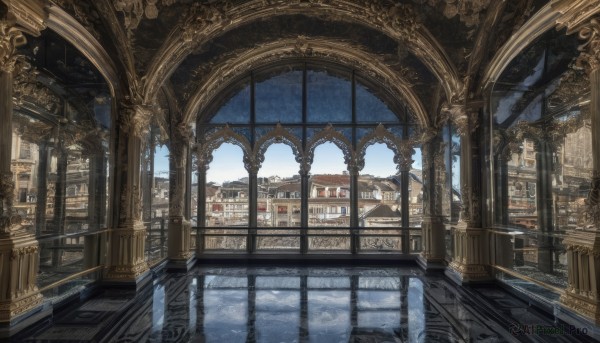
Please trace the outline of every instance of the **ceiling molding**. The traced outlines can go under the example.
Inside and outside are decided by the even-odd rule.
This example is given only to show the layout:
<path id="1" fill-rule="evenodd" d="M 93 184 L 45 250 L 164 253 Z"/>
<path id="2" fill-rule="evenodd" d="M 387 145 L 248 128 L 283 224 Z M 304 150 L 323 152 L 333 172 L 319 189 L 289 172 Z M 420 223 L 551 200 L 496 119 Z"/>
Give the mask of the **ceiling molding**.
<path id="1" fill-rule="evenodd" d="M 271 1 L 253 0 L 234 7 L 226 1 L 214 3 L 210 5 L 198 5 L 195 11 L 185 20 L 171 31 L 168 38 L 150 63 L 145 77 L 144 90 L 144 102 L 152 102 L 161 86 L 174 72 L 190 53 L 207 42 L 230 30 L 268 17 L 300 14 L 333 20 L 357 23 L 384 33 L 407 46 L 408 50 L 420 59 L 442 84 L 448 100 L 464 96 L 463 84 L 454 65 L 442 47 L 422 24 L 416 22 L 415 15 L 404 7 L 391 4 L 385 5 L 367 0 L 353 1 L 347 0 L 327 1 L 315 0 L 308 4 L 296 1 L 275 0 Z"/>
<path id="2" fill-rule="evenodd" d="M 191 124 L 199 113 L 238 76 L 256 68 L 289 58 L 307 57 L 331 61 L 360 71 L 391 91 L 394 96 L 407 105 L 415 116 L 418 123 L 421 127 L 430 127 L 429 118 L 422 103 L 407 81 L 382 62 L 379 56 L 363 51 L 360 47 L 345 42 L 331 41 L 324 39 L 310 39 L 303 36 L 296 39 L 284 39 L 264 44 L 237 54 L 209 68 L 210 72 L 191 96 L 183 112 L 184 123 Z"/>
<path id="3" fill-rule="evenodd" d="M 510 40 L 505 43 L 495 55 L 491 62 L 488 64 L 481 82 L 481 88 L 484 89 L 488 88 L 490 84 L 494 83 L 498 80 L 502 73 L 509 64 L 515 58 L 534 41 L 546 32 L 556 26 L 556 21 L 560 15 L 556 10 L 552 8 L 552 4 L 548 3 L 533 16 L 516 32 L 511 36 Z"/>
<path id="4" fill-rule="evenodd" d="M 110 56 L 104 49 L 100 43 L 76 20 L 70 15 L 58 6 L 51 4 L 48 8 L 48 12 L 47 27 L 57 33 L 71 44 L 95 66 L 105 79 L 107 83 L 113 98 L 120 92 L 120 79 L 113 61 Z"/>

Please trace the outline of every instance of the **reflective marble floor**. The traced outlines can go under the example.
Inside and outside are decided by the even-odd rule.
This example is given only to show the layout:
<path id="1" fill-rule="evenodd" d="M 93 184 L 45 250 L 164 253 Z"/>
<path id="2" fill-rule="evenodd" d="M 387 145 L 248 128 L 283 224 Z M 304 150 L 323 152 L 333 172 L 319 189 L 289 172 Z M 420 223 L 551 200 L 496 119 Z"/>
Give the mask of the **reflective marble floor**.
<path id="1" fill-rule="evenodd" d="M 50 324 L 36 330 L 29 330 L 13 340 L 21 342 L 216 342 L 222 343 L 245 342 L 533 342 L 592 342 L 591 338 L 565 332 L 544 333 L 531 328 L 556 328 L 563 324 L 534 310 L 524 302 L 495 286 L 457 287 L 442 276 L 426 276 L 416 267 L 208 267 L 197 267 L 186 274 L 165 273 L 155 276 L 154 283 L 137 294 L 120 290 L 109 290 L 55 316 Z"/>

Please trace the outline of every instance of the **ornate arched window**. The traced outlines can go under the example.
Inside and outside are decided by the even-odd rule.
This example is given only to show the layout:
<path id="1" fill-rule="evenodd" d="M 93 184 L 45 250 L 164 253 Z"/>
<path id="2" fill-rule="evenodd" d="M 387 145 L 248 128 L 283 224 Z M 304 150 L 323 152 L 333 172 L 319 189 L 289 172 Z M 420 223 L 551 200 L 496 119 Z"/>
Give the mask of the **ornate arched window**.
<path id="1" fill-rule="evenodd" d="M 215 148 L 226 142 L 240 146 L 241 155 L 234 157 L 243 159 L 245 170 L 228 182 L 246 183 L 248 189 L 248 236 L 244 244 L 249 252 L 257 250 L 330 251 L 358 252 L 370 233 L 389 239 L 392 244 L 378 246 L 376 250 L 407 251 L 420 244 L 409 244 L 408 225 L 420 226 L 422 211 L 418 194 L 411 198 L 410 188 L 418 192 L 422 183 L 421 170 L 412 170 L 413 159 L 420 154 L 413 149 L 419 130 L 409 109 L 384 87 L 359 71 L 332 64 L 300 61 L 257 68 L 222 89 L 197 116 L 196 129 L 198 173 L 205 176 L 199 178 L 198 208 L 206 208 L 205 214 L 198 211 L 199 227 L 208 227 L 207 218 L 213 218 L 212 207 L 223 200 L 207 196 L 224 187 L 224 182 L 216 182 L 205 177 Z M 368 147 L 375 149 L 370 153 L 389 152 L 392 172 L 385 175 L 361 175 Z M 288 145 L 280 159 L 294 162 L 295 171 L 284 173 L 284 166 L 268 171 L 262 169 L 266 152 L 277 145 Z M 326 154 L 322 157 L 318 151 L 321 147 L 330 147 L 338 152 L 338 162 Z M 395 230 L 381 229 L 380 225 L 360 225 L 361 221 L 377 224 L 387 220 Z M 323 171 L 313 170 L 316 161 L 327 166 Z M 239 250 L 239 246 L 221 246 L 214 249 Z M 233 232 L 233 227 L 222 229 L 224 235 Z M 212 249 L 200 242 L 205 251 Z M 361 226 L 362 230 L 349 230 Z"/>

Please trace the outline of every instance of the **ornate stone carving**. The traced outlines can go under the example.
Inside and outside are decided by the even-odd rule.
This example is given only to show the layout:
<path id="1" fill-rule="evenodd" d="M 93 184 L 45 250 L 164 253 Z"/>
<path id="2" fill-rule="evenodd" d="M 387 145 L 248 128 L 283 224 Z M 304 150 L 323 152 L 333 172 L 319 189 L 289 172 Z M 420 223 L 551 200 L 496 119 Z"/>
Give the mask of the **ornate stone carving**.
<path id="1" fill-rule="evenodd" d="M 39 73 L 35 68 L 32 68 L 30 64 L 26 62 L 18 63 L 18 71 L 13 80 L 13 96 L 16 100 L 15 105 L 18 107 L 22 106 L 26 100 L 30 101 L 44 109 L 50 113 L 56 115 L 61 107 L 62 101 L 54 92 L 37 81 Z"/>
<path id="2" fill-rule="evenodd" d="M 0 201 L 3 201 L 0 205 L 0 233 L 6 233 L 10 231 L 13 211 L 14 190 L 13 173 L 5 173 L 0 175 Z"/>
<path id="3" fill-rule="evenodd" d="M 263 136 L 255 143 L 254 153 L 253 153 L 255 161 L 261 165 L 264 160 L 264 155 L 267 150 L 272 144 L 281 143 L 288 145 L 292 150 L 295 160 L 300 164 L 302 164 L 303 158 L 302 144 L 300 140 L 283 127 L 279 122 L 274 129 Z"/>
<path id="4" fill-rule="evenodd" d="M 600 172 L 595 171 L 591 181 L 590 188 L 581 217 L 580 224 L 586 228 L 592 229 L 593 228 L 600 228 Z"/>
<path id="5" fill-rule="evenodd" d="M 151 111 L 149 107 L 140 104 L 122 103 L 123 109 L 120 113 L 118 121 L 119 127 L 122 132 L 130 133 L 140 138 L 144 137 L 147 133 L 149 129 L 151 116 Z"/>
<path id="6" fill-rule="evenodd" d="M 40 0 L 21 1 L 19 0 L 1 0 L 7 5 L 8 11 L 8 19 L 17 23 L 21 29 L 30 34 L 35 36 L 39 36 L 42 30 L 46 29 L 45 21 L 47 14 L 45 13 L 44 2 Z"/>
<path id="7" fill-rule="evenodd" d="M 318 145 L 326 142 L 330 142 L 336 145 L 343 152 L 345 164 L 349 167 L 352 165 L 356 166 L 353 152 L 351 142 L 341 133 L 334 129 L 333 125 L 329 124 L 325 128 L 314 135 L 307 144 L 306 153 L 304 162 L 307 163 L 312 164 L 314 157 L 314 152 Z"/>
<path id="8" fill-rule="evenodd" d="M 300 37 L 295 39 L 286 38 L 263 44 L 249 50 L 239 51 L 233 54 L 224 56 L 224 59 L 213 63 L 207 67 L 202 67 L 202 71 L 197 71 L 198 75 L 203 74 L 203 78 L 198 81 L 199 86 L 196 90 L 187 89 L 185 93 L 192 93 L 184 114 L 185 121 L 189 122 L 215 97 L 221 92 L 223 87 L 235 80 L 238 76 L 262 65 L 288 58 L 304 57 L 305 51 L 297 48 L 299 44 L 310 51 L 312 57 L 349 66 L 368 75 L 384 88 L 392 90 L 401 99 L 408 104 L 418 123 L 422 126 L 429 126 L 429 118 L 420 100 L 407 81 L 391 70 L 380 57 L 367 53 L 363 47 L 345 42 L 336 42 L 321 38 Z M 210 70 L 210 74 L 204 74 L 206 70 Z"/>
<path id="9" fill-rule="evenodd" d="M 443 116 L 448 116 L 454 125 L 456 129 L 458 134 L 462 136 L 469 136 L 477 129 L 479 124 L 478 119 L 478 113 L 474 111 L 467 111 L 465 105 L 455 104 L 444 104 L 442 108 L 442 112 L 447 112 Z"/>
<path id="10" fill-rule="evenodd" d="M 370 0 L 311 1 L 309 5 L 301 1 L 272 0 L 274 1 L 255 0 L 233 5 L 228 1 L 217 1 L 206 4 L 197 4 L 169 36 L 174 38 L 165 43 L 156 55 L 148 69 L 146 99 L 154 98 L 161 86 L 186 56 L 219 34 L 253 21 L 272 15 L 299 14 L 311 15 L 349 22 L 356 22 L 381 31 L 405 44 L 408 50 L 417 56 L 432 71 L 442 84 L 448 98 L 463 88 L 455 67 L 439 44 L 421 23 L 412 5 Z M 314 47 L 299 41 L 289 47 L 298 53 L 305 54 L 310 52 L 314 53 Z"/>
<path id="11" fill-rule="evenodd" d="M 239 146 L 242 150 L 244 154 L 244 159 L 247 156 L 253 156 L 253 153 L 250 144 L 246 138 L 232 130 L 227 124 L 225 127 L 214 132 L 209 133 L 204 137 L 199 136 L 200 141 L 196 144 L 194 148 L 196 152 L 199 167 L 205 167 L 207 171 L 212 160 L 212 154 L 222 143 L 230 143 Z"/>
<path id="12" fill-rule="evenodd" d="M 414 161 L 412 158 L 415 152 L 414 147 L 416 143 L 414 140 L 408 139 L 410 140 L 403 140 L 398 142 L 399 154 L 394 157 L 394 161 L 398 166 L 398 171 L 409 171 L 412 167 Z"/>
<path id="13" fill-rule="evenodd" d="M 367 148 L 376 143 L 380 143 L 385 144 L 388 148 L 394 152 L 394 161 L 400 170 L 400 165 L 404 159 L 399 147 L 401 140 L 389 131 L 380 123 L 373 131 L 363 137 L 357 145 L 356 160 L 357 166 L 359 166 L 361 171 L 364 166 L 364 161 Z"/>
<path id="14" fill-rule="evenodd" d="M 26 39 L 22 32 L 16 27 L 5 21 L 0 21 L 0 71 L 9 72 L 14 72 L 16 61 L 20 58 L 16 51 L 18 47 L 26 44 Z"/>
<path id="15" fill-rule="evenodd" d="M 124 13 L 124 25 L 129 34 L 136 29 L 139 24 L 144 17 L 144 16 L 148 19 L 157 19 L 159 12 L 156 4 L 158 0 L 112 0 L 116 10 Z M 172 1 L 166 1 L 162 0 L 162 5 L 168 6 L 172 4 Z"/>
<path id="16" fill-rule="evenodd" d="M 576 65 L 580 67 L 586 67 L 590 70 L 597 70 L 600 65 L 600 23 L 598 19 L 595 18 L 590 20 L 591 21 L 579 29 L 579 38 L 585 42 L 577 48 L 582 52 L 576 62 Z"/>
<path id="17" fill-rule="evenodd" d="M 230 1 L 218 1 L 220 2 L 206 3 L 195 3 L 192 7 L 189 15 L 182 26 L 182 35 L 180 36 L 183 41 L 187 43 L 198 44 L 201 40 L 198 38 L 205 36 L 209 30 L 209 27 L 217 27 L 228 23 L 228 17 L 227 13 L 232 7 Z"/>
<path id="18" fill-rule="evenodd" d="M 462 201 L 462 205 L 461 214 L 460 220 L 466 223 L 471 227 L 475 225 L 479 222 L 480 218 L 480 200 L 478 196 L 479 192 L 465 184 L 461 188 Z"/>

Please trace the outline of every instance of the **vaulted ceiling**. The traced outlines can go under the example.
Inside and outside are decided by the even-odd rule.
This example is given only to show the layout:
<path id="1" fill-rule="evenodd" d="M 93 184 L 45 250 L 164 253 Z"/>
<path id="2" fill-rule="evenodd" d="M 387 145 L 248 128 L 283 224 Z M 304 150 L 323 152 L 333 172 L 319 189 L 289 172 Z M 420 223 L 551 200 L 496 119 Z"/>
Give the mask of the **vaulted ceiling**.
<path id="1" fill-rule="evenodd" d="M 51 0 L 46 5 L 52 15 L 58 16 L 62 13 L 75 19 L 91 40 L 95 40 L 108 58 L 103 63 L 112 67 L 93 66 L 88 60 L 85 48 L 72 39 L 68 41 L 50 30 L 44 30 L 40 37 L 28 37 L 29 44 L 21 48 L 37 67 L 66 85 L 65 89 L 88 102 L 112 91 L 117 101 L 129 100 L 135 103 L 161 107 L 178 113 L 182 120 L 188 121 L 210 101 L 206 94 L 217 94 L 233 78 L 275 60 L 295 59 L 324 60 L 340 63 L 365 73 L 384 87 L 390 88 L 412 111 L 425 117 L 423 125 L 431 125 L 443 104 L 480 102 L 490 63 L 520 29 L 533 17 L 547 9 L 551 1 L 539 0 L 504 1 L 484 0 L 253 0 L 202 1 L 184 0 Z M 567 37 L 551 47 L 556 56 L 565 56 L 562 64 L 563 70 L 576 55 L 577 35 L 565 36 L 563 32 L 557 35 Z M 510 77 L 521 81 L 529 72 L 523 63 L 510 65 Z"/>

